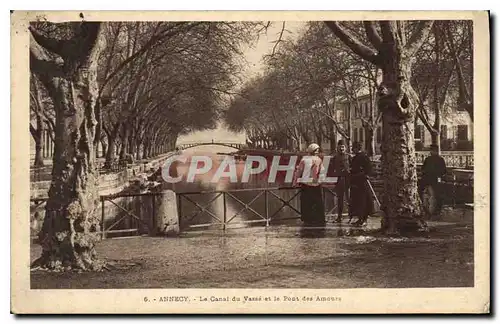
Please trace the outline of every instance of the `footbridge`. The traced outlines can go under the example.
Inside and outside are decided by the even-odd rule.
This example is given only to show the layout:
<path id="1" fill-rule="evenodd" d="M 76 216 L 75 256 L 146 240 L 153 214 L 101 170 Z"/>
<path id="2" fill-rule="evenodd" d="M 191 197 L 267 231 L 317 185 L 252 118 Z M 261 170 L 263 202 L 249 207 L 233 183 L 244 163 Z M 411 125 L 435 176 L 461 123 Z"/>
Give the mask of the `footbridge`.
<path id="1" fill-rule="evenodd" d="M 215 145 L 233 148 L 235 149 L 239 149 L 244 148 L 245 144 L 245 143 L 234 141 L 216 141 L 213 140 L 209 141 L 201 141 L 183 142 L 183 143 L 176 146 L 178 149 L 183 150 L 191 148 L 200 146 Z"/>

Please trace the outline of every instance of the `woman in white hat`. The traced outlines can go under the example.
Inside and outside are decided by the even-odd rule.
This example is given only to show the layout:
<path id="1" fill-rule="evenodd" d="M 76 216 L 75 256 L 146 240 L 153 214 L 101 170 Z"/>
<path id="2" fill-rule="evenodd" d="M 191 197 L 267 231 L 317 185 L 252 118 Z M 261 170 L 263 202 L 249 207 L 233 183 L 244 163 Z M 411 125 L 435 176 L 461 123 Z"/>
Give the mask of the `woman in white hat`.
<path id="1" fill-rule="evenodd" d="M 315 143 L 311 143 L 307 149 L 308 154 L 302 158 L 298 165 L 294 179 L 294 184 L 301 186 L 301 192 L 300 197 L 301 203 L 301 220 L 307 225 L 325 226 L 325 216 L 322 189 L 319 180 L 319 176 L 323 168 L 322 159 L 318 156 L 320 151 L 320 146 Z"/>

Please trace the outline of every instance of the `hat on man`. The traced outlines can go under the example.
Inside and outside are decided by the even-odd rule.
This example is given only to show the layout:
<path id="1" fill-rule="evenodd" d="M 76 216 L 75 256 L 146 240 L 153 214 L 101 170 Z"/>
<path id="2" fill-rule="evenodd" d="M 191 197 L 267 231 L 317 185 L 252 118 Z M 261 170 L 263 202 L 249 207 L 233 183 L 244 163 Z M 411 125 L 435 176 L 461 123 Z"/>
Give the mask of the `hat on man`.
<path id="1" fill-rule="evenodd" d="M 342 139 L 340 139 L 337 143 L 338 146 L 342 145 L 346 145 L 344 140 Z"/>

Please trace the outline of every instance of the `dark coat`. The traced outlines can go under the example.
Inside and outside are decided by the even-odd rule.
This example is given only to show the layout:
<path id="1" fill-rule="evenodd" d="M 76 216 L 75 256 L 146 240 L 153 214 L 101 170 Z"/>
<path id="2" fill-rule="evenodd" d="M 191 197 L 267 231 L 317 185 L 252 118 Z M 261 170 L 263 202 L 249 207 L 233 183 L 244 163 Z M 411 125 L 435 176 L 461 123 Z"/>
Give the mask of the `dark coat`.
<path id="1" fill-rule="evenodd" d="M 372 164 L 369 158 L 363 151 L 353 157 L 351 165 L 350 189 L 351 207 L 351 215 L 362 216 L 368 216 L 374 212 L 374 207 L 372 194 L 368 182 L 368 177 L 371 176 L 373 171 Z"/>
<path id="2" fill-rule="evenodd" d="M 432 155 L 427 157 L 424 161 L 422 168 L 422 177 L 425 183 L 436 183 L 438 178 L 445 176 L 446 172 L 446 165 L 444 160 L 441 156 L 437 155 Z"/>
<path id="3" fill-rule="evenodd" d="M 349 187 L 349 174 L 352 161 L 352 157 L 347 153 L 342 155 L 338 154 L 334 155 L 330 160 L 327 173 L 327 177 L 338 177 L 337 187 L 336 185 L 337 190 L 344 190 Z"/>

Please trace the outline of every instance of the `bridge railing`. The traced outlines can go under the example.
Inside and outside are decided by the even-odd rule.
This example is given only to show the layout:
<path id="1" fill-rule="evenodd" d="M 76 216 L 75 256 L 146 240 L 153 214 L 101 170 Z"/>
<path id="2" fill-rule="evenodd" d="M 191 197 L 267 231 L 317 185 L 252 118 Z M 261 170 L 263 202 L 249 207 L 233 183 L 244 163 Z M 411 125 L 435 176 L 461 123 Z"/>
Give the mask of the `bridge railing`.
<path id="1" fill-rule="evenodd" d="M 231 144 L 245 144 L 245 142 L 238 141 L 224 140 L 215 140 L 209 139 L 211 140 L 197 141 L 183 141 L 178 143 L 177 145 L 194 144 L 209 144 L 214 143 Z"/>
<path id="2" fill-rule="evenodd" d="M 137 193 L 105 195 L 100 195 L 100 218 L 99 227 L 92 229 L 93 233 L 100 236 L 103 239 L 111 237 L 124 236 L 134 236 L 146 234 L 152 235 L 156 229 L 154 222 L 157 216 L 160 192 L 146 192 L 144 193 Z M 37 241 L 37 236 L 41 229 L 45 217 L 64 217 L 62 210 L 46 210 L 46 203 L 49 198 L 30 198 L 31 221 L 31 234 L 32 240 Z"/>
<path id="3" fill-rule="evenodd" d="M 474 167 L 474 151 L 442 151 L 440 155 L 444 159 L 445 163 L 448 168 L 473 169 Z M 417 151 L 416 154 L 417 164 L 423 164 L 425 158 L 430 155 L 430 151 Z"/>
<path id="4" fill-rule="evenodd" d="M 233 225 L 247 225 L 252 226 L 252 224 L 268 226 L 286 221 L 300 219 L 300 187 L 264 187 L 262 188 L 252 188 L 236 189 L 225 191 L 218 190 L 177 193 L 177 201 L 179 222 L 181 229 L 203 228 L 216 226 L 224 230 Z M 327 217 L 337 210 L 336 196 L 332 186 L 322 186 L 325 211 Z M 229 208 L 231 200 L 233 208 Z"/>
<path id="5" fill-rule="evenodd" d="M 181 149 L 185 149 L 194 147 L 201 146 L 213 145 L 230 147 L 238 149 L 244 147 L 245 143 L 240 142 L 236 141 L 217 141 L 213 140 L 211 141 L 200 141 L 184 142 L 177 144 L 177 148 Z"/>

